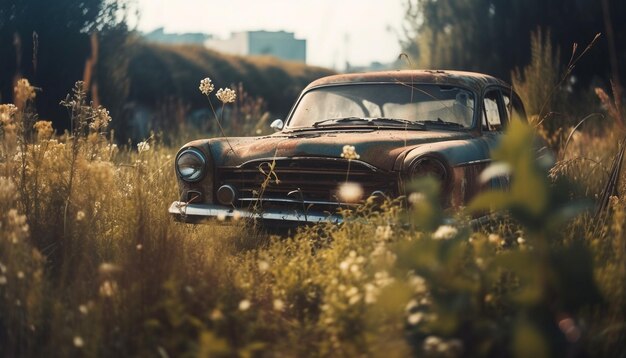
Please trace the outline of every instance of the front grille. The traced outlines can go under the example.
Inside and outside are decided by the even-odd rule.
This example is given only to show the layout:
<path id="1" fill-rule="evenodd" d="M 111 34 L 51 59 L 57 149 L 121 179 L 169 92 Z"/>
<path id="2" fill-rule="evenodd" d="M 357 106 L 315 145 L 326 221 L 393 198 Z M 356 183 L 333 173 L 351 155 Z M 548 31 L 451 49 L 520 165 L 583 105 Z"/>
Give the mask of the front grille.
<path id="1" fill-rule="evenodd" d="M 397 195 L 398 174 L 382 171 L 361 161 L 352 161 L 349 165 L 347 160 L 328 158 L 282 158 L 274 159 L 260 160 L 249 162 L 240 167 L 222 167 L 218 169 L 217 187 L 226 184 L 234 185 L 238 193 L 238 206 L 244 208 L 262 205 L 263 208 L 276 208 L 304 210 L 317 210 L 334 212 L 340 204 L 337 195 L 338 186 L 346 181 L 346 175 L 349 169 L 348 181 L 360 184 L 364 193 L 364 199 L 374 192 L 379 191 L 391 196 Z M 263 182 L 267 183 L 264 189 Z"/>

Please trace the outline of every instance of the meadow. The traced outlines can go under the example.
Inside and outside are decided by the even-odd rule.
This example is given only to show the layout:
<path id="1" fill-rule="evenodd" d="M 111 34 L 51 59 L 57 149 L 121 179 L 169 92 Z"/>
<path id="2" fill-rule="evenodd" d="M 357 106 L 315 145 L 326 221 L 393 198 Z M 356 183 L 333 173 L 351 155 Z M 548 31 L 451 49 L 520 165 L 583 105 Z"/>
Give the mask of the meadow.
<path id="1" fill-rule="evenodd" d="M 72 129 L 58 136 L 48 121 L 39 121 L 33 107 L 38 91 L 23 79 L 17 84 L 14 104 L 0 104 L 0 355 L 5 356 L 401 356 L 453 357 L 460 356 L 621 356 L 625 355 L 626 268 L 626 200 L 616 195 L 626 189 L 615 162 L 623 134 L 619 119 L 608 116 L 603 125 L 577 132 L 565 142 L 563 134 L 551 133 L 555 161 L 537 161 L 530 145 L 536 136 L 529 126 L 513 124 L 494 159 L 508 164 L 514 179 L 510 192 L 486 192 L 460 212 L 439 208 L 436 183 L 426 180 L 412 184 L 422 193 L 407 206 L 400 200 L 387 202 L 380 208 L 369 202 L 354 212 L 346 211 L 344 225 L 323 224 L 299 230 L 286 237 L 269 235 L 249 223 L 192 225 L 174 222 L 165 211 L 178 194 L 172 161 L 181 142 L 155 133 L 137 146 L 117 146 L 108 128 L 111 120 L 107 109 L 92 106 L 80 81 L 61 104 L 67 109 Z M 500 214 L 479 222 L 470 219 L 491 209 Z"/>

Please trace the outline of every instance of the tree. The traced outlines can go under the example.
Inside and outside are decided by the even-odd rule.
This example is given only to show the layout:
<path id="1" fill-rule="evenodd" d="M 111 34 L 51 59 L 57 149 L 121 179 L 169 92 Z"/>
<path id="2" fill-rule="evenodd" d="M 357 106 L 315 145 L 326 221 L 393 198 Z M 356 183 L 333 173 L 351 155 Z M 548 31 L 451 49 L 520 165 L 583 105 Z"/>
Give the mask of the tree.
<path id="1" fill-rule="evenodd" d="M 0 76 L 0 102 L 8 102 L 12 100 L 13 83 L 17 77 L 25 77 L 41 91 L 37 98 L 37 108 L 41 117 L 54 120 L 56 128 L 68 128 L 67 116 L 58 104 L 76 80 L 82 79 L 86 60 L 90 55 L 91 51 L 89 34 L 98 31 L 106 31 L 111 28 L 117 28 L 123 20 L 116 15 L 127 5 L 103 0 L 0 0 Z"/>
<path id="2" fill-rule="evenodd" d="M 406 34 L 405 49 L 415 60 L 418 66 L 424 68 L 442 68 L 472 70 L 489 73 L 508 80 L 512 69 L 526 65 L 531 60 L 530 33 L 540 27 L 550 32 L 552 43 L 561 48 L 561 62 L 566 64 L 571 56 L 571 49 L 574 43 L 587 44 L 599 33 L 604 32 L 605 26 L 601 3 L 595 0 L 407 0 L 405 23 Z M 581 60 L 575 73 L 583 85 L 587 84 L 595 77 L 609 79 L 610 68 L 607 53 L 608 43 L 605 36 L 600 43 Z M 621 0 L 608 0 L 611 19 L 614 26 L 615 44 L 626 44 L 626 2 Z M 618 63 L 626 63 L 626 46 L 618 49 Z"/>

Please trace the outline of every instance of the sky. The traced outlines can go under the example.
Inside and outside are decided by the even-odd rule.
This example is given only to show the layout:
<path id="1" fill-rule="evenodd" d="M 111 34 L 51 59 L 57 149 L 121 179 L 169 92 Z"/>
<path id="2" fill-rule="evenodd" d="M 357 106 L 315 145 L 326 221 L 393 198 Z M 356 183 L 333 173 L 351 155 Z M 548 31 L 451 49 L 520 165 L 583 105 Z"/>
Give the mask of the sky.
<path id="1" fill-rule="evenodd" d="M 228 38 L 231 32 L 252 30 L 285 31 L 294 32 L 296 38 L 307 39 L 307 64 L 339 69 L 343 69 L 347 60 L 353 66 L 367 65 L 374 61 L 386 63 L 396 60 L 401 51 L 399 42 L 402 26 L 405 0 L 229 0 L 223 1 L 203 0 L 136 0 L 140 16 L 136 25 L 141 32 L 148 32 L 163 26 L 167 33 L 202 32 L 222 38 Z"/>

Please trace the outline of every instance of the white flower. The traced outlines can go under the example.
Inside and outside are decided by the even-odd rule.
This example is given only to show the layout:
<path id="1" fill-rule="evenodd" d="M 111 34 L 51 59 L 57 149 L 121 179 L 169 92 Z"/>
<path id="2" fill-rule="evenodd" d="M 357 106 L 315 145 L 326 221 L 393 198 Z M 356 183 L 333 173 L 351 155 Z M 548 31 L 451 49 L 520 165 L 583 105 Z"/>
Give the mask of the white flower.
<path id="1" fill-rule="evenodd" d="M 390 226 L 386 225 L 387 226 L 379 226 L 376 228 L 376 232 L 375 236 L 380 240 L 385 241 L 389 240 L 393 234 L 393 232 Z"/>
<path id="2" fill-rule="evenodd" d="M 83 212 L 82 210 L 77 212 L 76 220 L 78 221 L 82 221 L 85 217 L 85 215 L 84 210 Z"/>
<path id="3" fill-rule="evenodd" d="M 442 225 L 433 233 L 432 237 L 436 240 L 446 240 L 454 238 L 457 235 L 458 231 L 455 227 L 448 225 Z"/>
<path id="4" fill-rule="evenodd" d="M 424 318 L 424 314 L 421 312 L 417 312 L 408 316 L 407 321 L 410 325 L 416 325 L 420 323 L 423 319 Z"/>
<path id="5" fill-rule="evenodd" d="M 285 306 L 283 301 L 279 299 L 275 299 L 273 302 L 273 306 L 274 310 L 278 311 L 282 311 L 284 309 L 284 305 Z"/>
<path id="6" fill-rule="evenodd" d="M 360 156 L 356 151 L 354 146 L 348 145 L 344 145 L 343 148 L 341 156 L 342 157 L 349 160 L 358 159 L 360 158 Z"/>
<path id="7" fill-rule="evenodd" d="M 225 104 L 234 102 L 236 98 L 236 92 L 233 90 L 229 88 L 222 88 L 217 91 L 216 96 L 219 100 Z"/>
<path id="8" fill-rule="evenodd" d="M 88 313 L 88 309 L 87 305 L 81 304 L 78 309 L 81 314 L 86 315 Z"/>
<path id="9" fill-rule="evenodd" d="M 99 292 L 102 297 L 112 297 L 116 294 L 118 287 L 116 282 L 107 280 L 102 283 L 102 284 L 99 289 Z"/>
<path id="10" fill-rule="evenodd" d="M 499 235 L 495 234 L 489 234 L 488 239 L 489 242 L 493 244 L 499 244 L 501 241 L 501 239 Z"/>
<path id="11" fill-rule="evenodd" d="M 339 186 L 338 195 L 339 199 L 344 202 L 351 203 L 359 201 L 363 195 L 363 190 L 360 184 L 356 183 L 347 182 L 342 184 Z"/>
<path id="12" fill-rule="evenodd" d="M 346 271 L 350 268 L 350 262 L 346 261 L 342 261 L 339 266 L 340 270 L 345 272 Z"/>
<path id="13" fill-rule="evenodd" d="M 140 142 L 137 144 L 137 148 L 139 153 L 143 152 L 148 151 L 150 150 L 150 146 L 148 142 L 146 141 L 142 141 L 144 142 Z"/>
<path id="14" fill-rule="evenodd" d="M 75 347 L 80 348 L 84 346 L 84 342 L 82 338 L 79 336 L 75 336 L 73 339 L 73 343 Z"/>
<path id="15" fill-rule="evenodd" d="M 248 310 L 251 306 L 251 302 L 249 300 L 245 299 L 241 301 L 240 301 L 238 306 L 239 310 L 244 311 Z"/>
<path id="16" fill-rule="evenodd" d="M 212 83 L 211 79 L 207 77 L 207 78 L 202 79 L 200 82 L 199 89 L 204 95 L 208 95 L 214 90 L 214 86 Z"/>
<path id="17" fill-rule="evenodd" d="M 411 299 L 407 304 L 405 308 L 406 311 L 409 312 L 414 308 L 416 308 L 418 306 L 418 302 L 414 299 Z"/>
<path id="18" fill-rule="evenodd" d="M 416 293 L 420 294 L 428 292 L 427 291 L 426 281 L 423 277 L 413 274 L 412 273 L 409 277 L 409 285 L 413 287 Z"/>
<path id="19" fill-rule="evenodd" d="M 264 272 L 268 270 L 270 265 L 269 264 L 268 262 L 263 260 L 259 260 L 258 263 L 258 267 L 259 271 Z"/>
<path id="20" fill-rule="evenodd" d="M 351 297 L 357 295 L 359 292 L 357 287 L 351 286 L 345 293 L 347 297 Z"/>
<path id="21" fill-rule="evenodd" d="M 426 200 L 426 196 L 422 193 L 416 192 L 409 194 L 408 201 L 413 205 L 415 205 L 422 202 Z"/>
<path id="22" fill-rule="evenodd" d="M 524 245 L 525 243 L 525 239 L 523 237 L 519 237 L 518 236 L 517 241 L 519 245 Z"/>
<path id="23" fill-rule="evenodd" d="M 112 263 L 104 262 L 99 266 L 98 270 L 100 274 L 105 275 L 110 275 L 121 271 L 121 267 L 117 265 Z"/>

